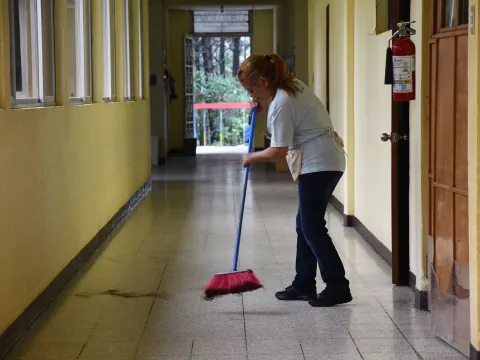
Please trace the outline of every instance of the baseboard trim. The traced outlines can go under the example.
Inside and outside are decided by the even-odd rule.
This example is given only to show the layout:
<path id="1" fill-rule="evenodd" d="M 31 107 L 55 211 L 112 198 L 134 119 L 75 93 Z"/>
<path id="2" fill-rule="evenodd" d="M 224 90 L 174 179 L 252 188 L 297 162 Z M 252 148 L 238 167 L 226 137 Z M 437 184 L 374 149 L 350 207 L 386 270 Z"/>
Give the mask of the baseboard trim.
<path id="1" fill-rule="evenodd" d="M 480 360 L 480 353 L 471 343 L 470 348 L 470 360 Z"/>
<path id="2" fill-rule="evenodd" d="M 428 300 L 428 292 L 426 291 L 420 291 L 416 286 L 416 276 L 410 270 L 409 275 L 409 285 L 415 296 L 415 308 L 419 310 L 428 311 L 429 311 Z"/>
<path id="3" fill-rule="evenodd" d="M 354 216 L 344 214 L 344 206 L 342 202 L 338 200 L 338 199 L 334 196 L 332 194 L 330 202 L 335 209 L 343 215 L 343 223 L 345 227 L 353 227 L 354 225 Z"/>
<path id="4" fill-rule="evenodd" d="M 344 206 L 342 202 L 338 200 L 335 196 L 332 195 L 330 201 L 331 205 L 339 212 L 343 215 L 344 215 Z"/>
<path id="5" fill-rule="evenodd" d="M 358 218 L 354 217 L 353 218 L 354 227 L 362 236 L 383 259 L 392 267 L 392 255 L 390 250 L 372 233 L 368 229 Z"/>
<path id="6" fill-rule="evenodd" d="M 373 248 L 391 267 L 392 265 L 391 251 L 377 238 L 371 233 L 359 219 L 352 215 L 344 215 L 344 206 L 342 202 L 338 200 L 335 196 L 332 196 L 330 202 L 335 209 L 342 214 L 344 222 L 344 226 L 353 227 L 359 232 L 362 236 Z"/>
<path id="7" fill-rule="evenodd" d="M 4 357 L 21 338 L 68 284 L 83 266 L 107 240 L 111 239 L 112 236 L 145 198 L 151 190 L 152 186 L 151 180 L 148 180 L 127 202 L 109 221 L 69 263 L 54 279 L 46 288 L 5 331 L 0 337 L 0 360 Z"/>

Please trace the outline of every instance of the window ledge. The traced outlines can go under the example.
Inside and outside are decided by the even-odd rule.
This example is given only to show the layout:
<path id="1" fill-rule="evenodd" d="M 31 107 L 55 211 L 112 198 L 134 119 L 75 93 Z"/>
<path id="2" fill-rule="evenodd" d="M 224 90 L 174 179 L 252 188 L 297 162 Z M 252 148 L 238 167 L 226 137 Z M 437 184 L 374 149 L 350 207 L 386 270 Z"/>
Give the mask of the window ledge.
<path id="1" fill-rule="evenodd" d="M 103 99 L 104 103 L 114 103 L 118 102 L 116 98 L 117 97 L 112 98 L 108 98 L 104 97 Z"/>
<path id="2" fill-rule="evenodd" d="M 84 99 L 80 98 L 70 98 L 70 104 L 75 106 L 86 105 L 93 104 L 93 101 L 89 98 Z"/>
<path id="3" fill-rule="evenodd" d="M 27 102 L 23 103 L 12 103 L 12 108 L 13 110 L 30 109 L 49 108 L 56 107 L 56 103 L 47 103 L 31 102 Z"/>

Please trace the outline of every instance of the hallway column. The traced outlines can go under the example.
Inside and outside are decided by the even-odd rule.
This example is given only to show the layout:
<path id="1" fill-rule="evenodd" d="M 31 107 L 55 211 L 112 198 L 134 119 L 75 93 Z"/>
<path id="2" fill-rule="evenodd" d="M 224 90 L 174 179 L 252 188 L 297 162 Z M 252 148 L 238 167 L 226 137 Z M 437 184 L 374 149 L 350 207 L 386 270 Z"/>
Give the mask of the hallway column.
<path id="1" fill-rule="evenodd" d="M 355 189 L 354 184 L 355 138 L 354 131 L 354 28 L 355 0 L 345 0 L 345 10 L 344 14 L 345 20 L 345 42 L 344 40 L 345 47 L 344 56 L 345 66 L 345 113 L 344 134 L 345 152 L 347 153 L 344 191 L 344 225 L 349 226 L 353 226 L 353 218 L 355 209 L 354 196 Z"/>
<path id="2" fill-rule="evenodd" d="M 479 332 L 480 328 L 479 307 L 479 273 L 480 269 L 479 256 L 478 230 L 480 210 L 478 200 L 478 191 L 480 183 L 479 169 L 478 164 L 480 160 L 480 155 L 478 152 L 478 141 L 479 135 L 478 120 L 478 105 L 480 101 L 478 89 L 479 78 L 478 69 L 478 56 L 480 44 L 479 43 L 477 20 L 475 24 L 474 33 L 469 32 L 468 49 L 468 129 L 468 165 L 469 237 L 469 270 L 470 292 L 470 333 L 472 348 L 471 355 L 471 359 L 477 359 L 479 356 L 480 342 Z M 478 0 L 470 0 L 470 6 L 475 6 L 475 20 L 478 19 Z M 471 16 L 468 21 L 471 23 Z"/>

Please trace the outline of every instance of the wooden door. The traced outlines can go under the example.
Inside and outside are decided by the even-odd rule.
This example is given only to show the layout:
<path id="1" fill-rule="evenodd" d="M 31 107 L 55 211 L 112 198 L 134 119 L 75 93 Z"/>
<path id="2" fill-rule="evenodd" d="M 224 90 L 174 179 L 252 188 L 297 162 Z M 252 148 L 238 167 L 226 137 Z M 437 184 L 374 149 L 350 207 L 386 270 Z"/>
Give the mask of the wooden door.
<path id="1" fill-rule="evenodd" d="M 429 178 L 430 216 L 429 233 L 433 241 L 433 255 L 432 262 L 434 273 L 430 281 L 435 287 L 431 296 L 437 296 L 437 304 L 445 303 L 461 305 L 463 299 L 468 298 L 468 266 L 469 256 L 468 233 L 468 155 L 467 151 L 468 89 L 468 0 L 432 0 L 431 15 L 431 28 L 429 76 L 429 140 L 430 145 L 429 170 Z M 464 352 L 468 350 L 468 335 L 469 320 L 468 307 L 458 311 L 458 307 L 447 306 L 443 307 L 439 305 L 437 309 L 432 309 L 434 326 L 438 335 Z"/>

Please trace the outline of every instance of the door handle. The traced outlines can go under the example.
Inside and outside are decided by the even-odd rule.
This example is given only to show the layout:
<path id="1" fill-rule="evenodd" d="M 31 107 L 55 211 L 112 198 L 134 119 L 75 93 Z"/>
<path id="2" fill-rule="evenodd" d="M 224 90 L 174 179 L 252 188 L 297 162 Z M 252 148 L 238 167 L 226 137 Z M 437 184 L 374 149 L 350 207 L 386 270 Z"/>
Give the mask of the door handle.
<path id="1" fill-rule="evenodd" d="M 381 136 L 381 141 L 386 142 L 390 140 L 391 140 L 391 135 L 387 134 L 388 133 L 383 133 Z"/>
<path id="2" fill-rule="evenodd" d="M 381 134 L 381 141 L 385 142 L 390 141 L 393 143 L 395 143 L 399 141 L 400 140 L 406 140 L 408 139 L 408 135 L 398 135 L 397 133 L 393 132 L 390 135 L 386 133 Z"/>

